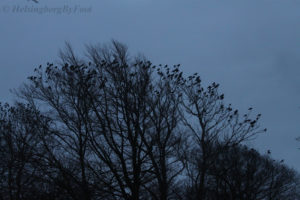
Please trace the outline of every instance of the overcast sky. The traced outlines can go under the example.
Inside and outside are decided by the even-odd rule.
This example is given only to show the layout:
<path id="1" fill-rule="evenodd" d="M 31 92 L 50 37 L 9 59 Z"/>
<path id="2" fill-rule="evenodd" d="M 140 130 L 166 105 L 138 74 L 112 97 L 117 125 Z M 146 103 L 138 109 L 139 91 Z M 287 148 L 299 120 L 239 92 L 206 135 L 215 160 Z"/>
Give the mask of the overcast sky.
<path id="1" fill-rule="evenodd" d="M 296 0 L 285 1 L 281 0 L 216 1 L 184 0 L 87 0 L 83 1 L 71 0 L 38 0 L 38 4 L 32 0 L 0 0 L 0 101 L 12 101 L 12 96 L 8 90 L 20 86 L 38 65 L 57 60 L 58 49 L 63 47 L 65 41 L 70 41 L 80 54 L 85 44 L 106 43 L 112 39 L 116 39 L 128 45 L 131 54 L 142 53 L 154 63 L 159 63 L 172 65 L 180 63 L 185 74 L 190 74 L 196 72 L 200 74 L 205 83 L 219 82 L 228 102 L 232 103 L 235 108 L 246 110 L 249 106 L 254 107 L 254 111 L 262 114 L 261 126 L 267 128 L 268 132 L 260 136 L 249 144 L 257 148 L 263 153 L 270 149 L 274 158 L 283 159 L 290 166 L 300 170 L 300 144 L 294 140 L 300 135 L 300 26 L 300 1 Z M 32 10 L 37 8 L 43 9 L 37 13 Z"/>

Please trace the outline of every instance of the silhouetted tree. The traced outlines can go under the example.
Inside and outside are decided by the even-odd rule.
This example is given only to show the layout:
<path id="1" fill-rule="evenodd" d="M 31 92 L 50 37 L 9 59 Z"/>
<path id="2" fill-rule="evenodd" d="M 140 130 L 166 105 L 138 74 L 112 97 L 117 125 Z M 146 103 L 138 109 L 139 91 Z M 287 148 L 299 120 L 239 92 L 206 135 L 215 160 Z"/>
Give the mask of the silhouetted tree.
<path id="1" fill-rule="evenodd" d="M 174 183 L 175 179 L 183 169 L 182 160 L 176 158 L 176 152 L 181 144 L 178 126 L 180 119 L 178 112 L 179 96 L 172 88 L 174 84 L 167 80 L 160 79 L 154 80 L 152 76 L 153 72 L 150 62 L 140 58 L 130 61 L 127 57 L 127 50 L 125 46 L 117 42 L 113 41 L 111 49 L 98 49 L 92 46 L 88 47 L 89 56 L 93 58 L 91 62 L 79 65 L 70 65 L 81 63 L 77 59 L 69 45 L 67 45 L 67 52 L 61 52 L 62 61 L 69 61 L 60 68 L 49 63 L 44 73 L 41 68 L 36 69 L 36 76 L 30 77 L 31 84 L 25 86 L 19 94 L 29 103 L 36 108 L 43 104 L 43 113 L 49 117 L 53 122 L 48 135 L 45 135 L 44 143 L 47 151 L 47 158 L 49 169 L 56 171 L 53 181 L 57 175 L 65 178 L 60 184 L 74 198 L 91 199 L 91 188 L 95 188 L 103 194 L 107 193 L 116 198 L 141 199 L 141 191 L 157 199 L 167 199 L 171 190 L 170 186 Z M 82 191 L 82 195 L 78 195 L 78 191 Z M 91 184 L 95 181 L 99 184 Z"/>
<path id="2" fill-rule="evenodd" d="M 60 62 L 56 65 L 48 63 L 45 69 L 41 66 L 35 69 L 35 74 L 29 77 L 29 82 L 16 92 L 23 104 L 17 104 L 16 108 L 2 107 L 0 116 L 1 161 L 0 165 L 2 199 L 25 199 L 30 196 L 37 199 L 70 199 L 74 200 L 117 199 L 135 200 L 146 199 L 164 200 L 173 199 L 269 199 L 288 198 L 298 186 L 295 181 L 296 173 L 279 163 L 241 146 L 242 143 L 265 131 L 258 127 L 259 115 L 252 119 L 250 115 L 252 108 L 243 116 L 224 103 L 224 95 L 218 92 L 218 84 L 214 83 L 204 89 L 198 74 L 185 78 L 178 65 L 172 66 L 155 66 L 144 57 L 130 57 L 126 46 L 114 40 L 110 46 L 90 45 L 86 48 L 87 58 L 77 57 L 70 44 L 66 43 L 66 49 L 60 51 Z M 29 177 L 30 184 L 23 181 Z M 37 190 L 38 186 L 43 186 L 42 190 Z"/>
<path id="3" fill-rule="evenodd" d="M 260 155 L 255 149 L 249 149 L 245 146 L 240 145 L 229 148 L 220 145 L 215 147 L 216 149 L 220 149 L 220 152 L 214 161 L 213 166 L 208 170 L 206 192 L 206 199 L 212 199 L 219 200 L 224 199 L 237 200 L 251 200 L 262 199 L 266 200 L 285 199 L 299 199 L 298 191 L 299 185 L 299 175 L 293 170 L 284 165 L 282 162 L 275 161 L 266 155 Z M 187 193 L 188 199 L 198 199 L 188 193 Z M 192 188 L 188 188 L 188 191 L 193 191 L 193 187 L 198 187 L 193 185 Z"/>
<path id="4" fill-rule="evenodd" d="M 12 107 L 7 104 L 3 105 L 0 104 L 0 184 L 0 195 L 1 199 L 21 200 L 28 199 L 39 199 L 44 196 L 45 198 L 51 192 L 48 188 L 49 184 L 43 175 L 40 170 L 40 154 L 43 154 L 42 143 L 40 139 L 39 121 L 47 121 L 41 117 L 37 119 L 38 113 L 26 105 L 20 103 Z"/>
<path id="5" fill-rule="evenodd" d="M 223 148 L 228 149 L 256 136 L 258 133 L 266 131 L 266 130 L 259 129 L 258 122 L 260 114 L 253 119 L 250 118 L 250 113 L 253 108 L 249 108 L 249 112 L 241 117 L 238 111 L 233 109 L 230 103 L 227 107 L 224 102 L 224 94 L 220 94 L 218 91 L 219 84 L 213 83 L 206 88 L 202 86 L 200 78 L 196 73 L 188 78 L 182 89 L 185 98 L 182 105 L 182 118 L 184 123 L 191 135 L 190 143 L 191 147 L 187 160 L 187 175 L 191 184 L 193 185 L 193 192 L 197 199 L 207 199 L 207 185 L 209 180 L 208 173 L 214 165 L 215 160 L 223 150 L 220 148 L 214 148 L 221 143 Z"/>

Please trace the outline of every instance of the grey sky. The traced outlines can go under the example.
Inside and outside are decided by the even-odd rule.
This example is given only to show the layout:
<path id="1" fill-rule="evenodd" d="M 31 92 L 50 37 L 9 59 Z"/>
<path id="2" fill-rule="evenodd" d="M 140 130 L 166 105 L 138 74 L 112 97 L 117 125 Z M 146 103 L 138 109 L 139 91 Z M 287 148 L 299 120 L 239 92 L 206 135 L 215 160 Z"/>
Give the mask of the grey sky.
<path id="1" fill-rule="evenodd" d="M 57 60 L 58 49 L 64 46 L 64 41 L 70 41 L 77 50 L 83 50 L 84 44 L 105 43 L 114 38 L 128 45 L 132 54 L 142 53 L 155 63 L 172 64 L 181 64 L 185 74 L 199 72 L 205 83 L 219 82 L 227 100 L 235 107 L 245 111 L 250 106 L 254 107 L 255 111 L 262 114 L 261 126 L 268 128 L 268 133 L 261 136 L 249 144 L 260 149 L 263 154 L 269 148 L 276 159 L 284 159 L 287 164 L 300 170 L 300 144 L 295 141 L 296 136 L 300 136 L 300 55 L 300 1 L 264 0 L 233 1 L 167 0 L 161 1 L 155 0 L 88 0 L 84 1 L 72 0 L 39 0 L 38 4 L 25 0 L 2 0 L 0 4 L 0 42 L 0 101 L 11 101 L 9 89 L 18 87 L 33 71 L 38 65 Z M 64 13 L 20 13 L 12 10 L 14 6 L 61 8 L 65 6 L 73 9 L 77 4 L 77 9 L 92 7 L 92 11 L 88 13 L 75 12 L 70 14 Z"/>

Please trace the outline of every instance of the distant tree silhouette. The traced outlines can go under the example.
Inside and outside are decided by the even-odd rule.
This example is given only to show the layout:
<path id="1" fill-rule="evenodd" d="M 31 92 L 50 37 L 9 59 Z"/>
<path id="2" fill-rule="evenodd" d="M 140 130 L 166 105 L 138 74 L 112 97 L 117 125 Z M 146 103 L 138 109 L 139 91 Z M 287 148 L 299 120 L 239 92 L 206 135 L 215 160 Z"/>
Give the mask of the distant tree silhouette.
<path id="1" fill-rule="evenodd" d="M 35 69 L 35 74 L 29 77 L 29 82 L 15 92 L 21 102 L 12 107 L 2 106 L 0 112 L 0 144 L 1 151 L 0 176 L 0 199 L 57 199 L 85 200 L 108 199 L 141 200 L 198 199 L 202 200 L 227 199 L 289 199 L 298 187 L 297 183 L 298 177 L 297 173 L 280 163 L 273 161 L 268 157 L 259 155 L 255 150 L 250 150 L 243 146 L 243 142 L 253 138 L 258 134 L 265 131 L 258 126 L 260 115 L 251 118 L 252 107 L 243 117 L 229 105 L 224 105 L 224 95 L 218 92 L 219 84 L 213 83 L 207 87 L 203 87 L 200 77 L 196 74 L 185 78 L 179 66 L 156 66 L 142 56 L 130 57 L 126 46 L 114 40 L 110 45 L 90 45 L 86 47 L 87 58 L 81 58 L 75 54 L 70 44 L 66 43 L 66 49 L 60 51 L 60 62 L 56 65 L 48 63 L 45 69 L 41 66 Z"/>
<path id="2" fill-rule="evenodd" d="M 13 107 L 12 107 L 7 104 L 3 105 L 0 104 L 0 181 L 0 199 L 21 200 L 28 199 L 47 199 L 50 192 L 47 188 L 50 187 L 49 183 L 43 173 L 41 173 L 40 166 L 41 162 L 40 155 L 43 154 L 42 142 L 40 139 L 40 132 L 39 121 L 46 121 L 40 116 L 39 120 L 35 117 L 40 114 L 34 112 L 29 106 L 20 103 Z"/>
<path id="3" fill-rule="evenodd" d="M 299 199 L 299 176 L 296 172 L 285 165 L 281 162 L 276 161 L 265 155 L 260 155 L 256 150 L 247 148 L 246 146 L 238 145 L 230 148 L 224 147 L 222 144 L 214 147 L 222 152 L 214 159 L 213 167 L 208 170 L 207 175 L 207 181 L 205 185 L 206 195 L 206 199 L 214 199 L 218 200 L 220 199 L 241 200 L 245 199 L 250 200 L 263 199 L 267 200 L 282 199 Z M 187 195 L 188 199 L 196 199 L 194 189 L 198 190 L 196 185 L 188 185 L 187 190 Z"/>

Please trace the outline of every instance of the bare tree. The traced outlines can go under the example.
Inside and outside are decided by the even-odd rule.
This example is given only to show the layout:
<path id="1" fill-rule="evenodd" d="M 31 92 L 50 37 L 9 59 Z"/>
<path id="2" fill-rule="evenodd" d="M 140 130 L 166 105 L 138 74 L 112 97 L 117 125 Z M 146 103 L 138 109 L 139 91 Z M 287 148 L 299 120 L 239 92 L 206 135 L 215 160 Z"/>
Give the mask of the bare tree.
<path id="1" fill-rule="evenodd" d="M 27 123 L 38 135 L 38 149 L 32 144 L 37 170 L 47 191 L 53 191 L 52 199 L 92 200 L 97 199 L 124 199 L 128 200 L 151 199 L 159 200 L 180 199 L 221 199 L 222 194 L 224 199 L 277 199 L 279 193 L 289 193 L 290 189 L 283 191 L 289 183 L 292 172 L 281 166 L 250 151 L 240 148 L 243 142 L 253 138 L 259 133 L 266 131 L 259 128 L 260 114 L 251 119 L 252 107 L 242 117 L 237 110 L 233 110 L 231 105 L 225 106 L 224 95 L 218 92 L 219 85 L 214 83 L 204 89 L 198 74 L 185 78 L 177 65 L 172 67 L 164 66 L 155 66 L 143 56 L 132 58 L 128 53 L 127 46 L 113 40 L 110 45 L 86 45 L 86 57 L 82 58 L 77 56 L 68 42 L 65 49 L 60 51 L 60 62 L 56 65 L 48 63 L 46 68 L 36 68 L 34 76 L 29 77 L 29 83 L 24 85 L 17 93 L 21 101 L 28 104 L 32 112 L 33 124 Z M 262 177 L 264 167 L 269 167 L 267 180 Z M 257 186 L 264 188 L 264 196 L 258 194 Z M 248 155 L 257 166 L 244 161 Z M 240 188 L 239 183 L 243 183 L 244 188 Z M 279 170 L 283 170 L 281 179 Z M 234 175 L 232 179 L 227 178 Z"/>
<path id="2" fill-rule="evenodd" d="M 206 187 L 208 183 L 208 172 L 214 164 L 214 160 L 223 149 L 216 149 L 215 146 L 221 143 L 225 149 L 235 146 L 247 140 L 252 138 L 257 134 L 266 130 L 259 129 L 258 122 L 260 114 L 254 119 L 250 119 L 250 113 L 253 108 L 249 108 L 249 112 L 242 117 L 241 118 L 238 110 L 233 110 L 230 104 L 226 107 L 223 100 L 225 95 L 219 94 L 218 90 L 219 84 L 213 83 L 206 88 L 206 89 L 202 86 L 200 77 L 196 74 L 188 78 L 182 88 L 184 94 L 184 98 L 182 106 L 183 111 L 182 118 L 186 127 L 187 127 L 191 134 L 191 148 L 189 157 L 191 158 L 189 162 L 188 161 L 187 174 L 192 185 L 197 199 L 206 199 L 206 195 L 207 191 Z"/>
<path id="3" fill-rule="evenodd" d="M 3 199 L 19 200 L 30 199 L 39 199 L 50 191 L 42 187 L 43 185 L 47 187 L 47 184 L 41 175 L 38 164 L 40 164 L 39 153 L 42 154 L 41 143 L 38 129 L 38 121 L 43 120 L 40 115 L 40 120 L 36 118 L 37 114 L 33 109 L 23 104 L 18 104 L 12 107 L 7 104 L 3 106 L 0 103 L 0 150 L 1 154 L 0 171 L 1 175 L 0 190 L 0 198 Z"/>
<path id="4" fill-rule="evenodd" d="M 263 199 L 267 200 L 282 199 L 299 199 L 298 193 L 299 187 L 299 181 L 298 179 L 299 175 L 293 170 L 284 165 L 282 161 L 276 161 L 270 158 L 269 155 L 260 155 L 256 150 L 247 148 L 246 146 L 239 145 L 234 147 L 225 149 L 219 146 L 215 148 L 221 148 L 222 152 L 215 159 L 213 169 L 212 167 L 208 173 L 210 183 L 207 188 L 209 192 L 210 199 L 246 199 L 250 200 Z"/>
<path id="5" fill-rule="evenodd" d="M 41 68 L 35 70 L 37 75 L 29 77 L 31 81 L 30 85 L 25 85 L 22 90 L 18 94 L 36 109 L 40 109 L 52 122 L 48 128 L 48 132 L 44 134 L 42 139 L 44 147 L 47 153 L 43 155 L 46 163 L 45 171 L 53 181 L 58 181 L 57 177 L 64 177 L 63 181 L 57 183 L 74 199 L 91 199 L 91 187 L 89 181 L 91 175 L 89 170 L 90 152 L 88 148 L 88 134 L 86 127 L 87 119 L 84 114 L 91 108 L 84 108 L 85 94 L 83 84 L 86 78 L 84 75 L 85 68 L 81 68 L 73 66 L 64 66 L 59 69 L 48 63 L 45 73 Z"/>
<path id="6" fill-rule="evenodd" d="M 49 64 L 44 72 L 42 68 L 36 69 L 36 75 L 29 78 L 31 83 L 27 85 L 19 92 L 20 96 L 37 109 L 42 109 L 44 114 L 50 118 L 53 122 L 48 134 L 44 136 L 44 146 L 47 151 L 46 158 L 50 171 L 56 171 L 49 173 L 54 181 L 59 176 L 63 177 L 63 181 L 58 183 L 74 198 L 92 199 L 91 188 L 111 195 L 115 198 L 134 199 L 146 198 L 145 193 L 157 199 L 167 199 L 171 193 L 170 187 L 183 168 L 182 161 L 176 158 L 175 153 L 181 143 L 178 126 L 179 118 L 178 110 L 179 98 L 169 80 L 163 79 L 153 80 L 153 71 L 151 67 L 151 63 L 142 58 L 129 59 L 126 46 L 113 40 L 111 47 L 87 46 L 88 56 L 91 60 L 84 63 L 77 58 L 69 44 L 65 52 L 60 53 L 62 61 L 67 63 L 60 67 Z M 177 171 L 178 164 L 182 166 Z"/>

